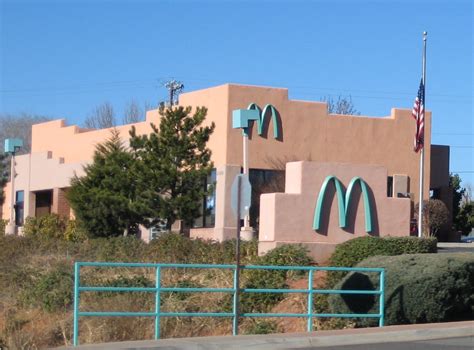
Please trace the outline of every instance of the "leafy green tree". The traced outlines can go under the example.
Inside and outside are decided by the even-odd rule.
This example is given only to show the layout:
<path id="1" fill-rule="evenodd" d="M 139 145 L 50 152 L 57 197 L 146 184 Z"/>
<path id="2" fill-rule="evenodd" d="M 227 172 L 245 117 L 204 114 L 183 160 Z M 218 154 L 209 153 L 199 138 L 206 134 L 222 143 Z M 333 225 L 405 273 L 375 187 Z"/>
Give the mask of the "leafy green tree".
<path id="1" fill-rule="evenodd" d="M 456 219 L 459 213 L 461 201 L 466 190 L 460 186 L 462 181 L 459 175 L 457 174 L 450 174 L 449 185 L 451 188 L 453 192 L 453 199 L 452 216 L 454 220 L 454 224 L 457 230 L 457 219 Z"/>
<path id="2" fill-rule="evenodd" d="M 134 166 L 134 157 L 124 146 L 117 130 L 113 130 L 110 138 L 96 147 L 92 164 L 85 166 L 85 177 L 76 177 L 72 180 L 68 198 L 76 216 L 91 235 L 96 237 L 125 235 L 135 232 L 142 217 L 136 201 L 136 188 L 132 170 Z"/>
<path id="3" fill-rule="evenodd" d="M 175 107 L 165 108 L 161 106 L 159 112 L 161 117 L 159 127 L 151 124 L 153 131 L 148 135 L 137 135 L 134 127 L 131 131 L 130 147 L 136 159 L 134 176 L 140 196 L 137 200 L 146 218 L 146 226 L 153 226 L 159 222 L 164 223 L 169 231 L 176 220 L 183 220 L 188 226 L 201 215 L 202 200 L 209 192 L 203 187 L 203 182 L 212 170 L 211 152 L 207 147 L 207 143 L 215 127 L 214 122 L 209 126 L 202 126 L 208 110 L 204 107 L 198 107 L 191 116 L 192 107 Z"/>
<path id="4" fill-rule="evenodd" d="M 469 201 L 471 202 L 466 202 L 462 204 L 458 214 L 455 219 L 456 229 L 462 233 L 463 235 L 467 235 L 471 232 L 474 227 L 474 201 Z"/>

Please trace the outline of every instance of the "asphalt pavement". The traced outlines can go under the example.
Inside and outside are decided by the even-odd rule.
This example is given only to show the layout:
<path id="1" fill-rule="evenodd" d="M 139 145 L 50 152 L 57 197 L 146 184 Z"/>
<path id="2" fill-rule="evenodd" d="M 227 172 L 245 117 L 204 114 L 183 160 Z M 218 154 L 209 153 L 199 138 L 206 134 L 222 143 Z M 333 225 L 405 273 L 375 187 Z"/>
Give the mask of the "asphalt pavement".
<path id="1" fill-rule="evenodd" d="M 438 252 L 439 253 L 459 253 L 463 252 L 463 253 L 467 252 L 474 253 L 474 243 L 455 243 L 441 242 L 437 244 Z"/>
<path id="2" fill-rule="evenodd" d="M 421 341 L 401 342 L 396 342 L 378 343 L 355 345 L 335 346 L 319 347 L 297 348 L 292 349 L 305 350 L 379 350 L 455 350 L 474 350 L 474 337 L 458 337 L 460 338 L 437 339 Z"/>

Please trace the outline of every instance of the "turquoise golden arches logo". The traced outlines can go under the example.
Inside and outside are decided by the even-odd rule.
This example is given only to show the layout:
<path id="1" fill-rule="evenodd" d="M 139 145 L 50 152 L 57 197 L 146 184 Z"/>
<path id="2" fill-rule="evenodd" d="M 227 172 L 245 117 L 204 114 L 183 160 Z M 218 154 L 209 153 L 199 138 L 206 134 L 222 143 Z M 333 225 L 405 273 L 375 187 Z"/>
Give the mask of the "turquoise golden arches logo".
<path id="1" fill-rule="evenodd" d="M 251 103 L 247 109 L 250 110 L 257 110 L 259 113 L 259 118 L 256 120 L 257 124 L 257 130 L 259 135 L 262 136 L 264 132 L 265 119 L 271 114 L 271 118 L 273 125 L 273 136 L 276 140 L 280 137 L 280 131 L 281 125 L 279 125 L 279 121 L 277 116 L 277 112 L 274 106 L 270 104 L 265 105 L 263 110 L 255 103 Z"/>
<path id="2" fill-rule="evenodd" d="M 358 177 L 354 177 L 350 182 L 345 194 L 344 193 L 343 186 L 340 180 L 336 177 L 331 175 L 326 178 L 321 187 L 318 197 L 314 214 L 313 225 L 313 230 L 319 230 L 321 226 L 322 216 L 322 209 L 326 192 L 330 183 L 333 182 L 335 186 L 338 203 L 339 226 L 344 229 L 347 225 L 347 218 L 353 192 L 355 186 L 359 183 L 364 205 L 365 221 L 365 231 L 369 233 L 372 232 L 372 212 L 370 203 L 368 186 L 362 178 Z"/>

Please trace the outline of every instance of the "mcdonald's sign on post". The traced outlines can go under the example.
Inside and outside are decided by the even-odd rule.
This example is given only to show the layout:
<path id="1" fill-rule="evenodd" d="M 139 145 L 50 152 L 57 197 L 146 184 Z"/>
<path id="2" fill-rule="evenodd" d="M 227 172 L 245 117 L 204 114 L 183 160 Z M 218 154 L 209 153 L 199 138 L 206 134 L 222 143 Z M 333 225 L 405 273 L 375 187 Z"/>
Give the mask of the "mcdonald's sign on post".
<path id="1" fill-rule="evenodd" d="M 369 234 L 376 236 L 408 236 L 410 232 L 410 199 L 387 197 L 387 171 L 383 166 L 342 163 L 292 162 L 286 164 L 285 193 L 262 194 L 260 203 L 259 253 L 263 253 L 282 244 L 297 243 L 305 245 L 317 261 L 325 261 L 330 257 L 336 245 L 353 238 Z"/>

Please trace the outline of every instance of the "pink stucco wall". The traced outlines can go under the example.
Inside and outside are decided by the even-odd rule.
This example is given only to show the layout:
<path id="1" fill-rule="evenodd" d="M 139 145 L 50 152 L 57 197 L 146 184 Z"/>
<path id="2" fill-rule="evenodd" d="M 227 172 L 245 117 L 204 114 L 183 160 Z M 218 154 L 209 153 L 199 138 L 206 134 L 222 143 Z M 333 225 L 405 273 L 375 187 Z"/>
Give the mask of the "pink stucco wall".
<path id="1" fill-rule="evenodd" d="M 313 220 L 318 196 L 322 185 L 327 176 L 336 176 L 346 188 L 353 177 L 361 177 L 369 187 L 373 229 L 370 235 L 377 236 L 409 236 L 409 227 L 411 206 L 410 199 L 387 197 L 387 170 L 381 166 L 341 163 L 297 162 L 287 163 L 285 193 L 265 194 L 261 196 L 260 209 L 260 242 L 259 251 L 263 252 L 274 247 L 279 243 L 303 243 L 313 250 L 313 256 L 319 260 L 324 260 L 335 245 L 352 238 L 368 235 L 365 229 L 365 221 L 364 208 L 360 188 L 356 186 L 352 202 L 347 214 L 348 224 L 346 228 L 339 228 L 338 207 L 334 185 L 330 185 L 323 206 L 323 219 L 321 229 L 317 231 L 313 229 Z"/>
<path id="2" fill-rule="evenodd" d="M 64 163 L 63 158 L 54 158 L 51 152 L 38 152 L 15 157 L 16 168 L 15 187 L 15 191 L 25 191 L 24 208 L 25 217 L 30 216 L 34 216 L 34 197 L 33 192 L 44 190 L 63 188 L 69 187 L 71 178 L 76 174 L 81 177 L 84 173 L 83 168 L 84 163 Z M 9 218 L 10 206 L 11 184 L 9 183 L 6 188 L 6 200 L 3 205 L 2 215 L 5 220 Z"/>
<path id="3" fill-rule="evenodd" d="M 214 238 L 220 240 L 234 236 L 236 222 L 230 208 L 230 189 L 233 178 L 242 164 L 242 135 L 240 130 L 232 129 L 232 110 L 246 108 L 252 101 L 262 107 L 267 104 L 272 104 L 278 112 L 282 125 L 283 136 L 277 140 L 273 138 L 273 125 L 269 123 L 267 135 L 257 135 L 257 127 L 253 126 L 249 143 L 250 155 L 250 168 L 272 169 L 290 161 L 303 160 L 373 165 L 385 168 L 385 175 L 401 174 L 407 176 L 408 187 L 407 191 L 413 193 L 412 199 L 418 203 L 419 155 L 412 151 L 413 134 L 415 125 L 409 110 L 393 109 L 384 117 L 327 115 L 327 103 L 289 100 L 287 89 L 228 84 L 182 94 L 179 103 L 184 106 L 206 106 L 208 110 L 206 123 L 215 122 L 216 128 L 208 144 L 212 152 L 212 159 L 217 170 L 216 225 L 214 229 Z M 32 126 L 32 155 L 50 152 L 50 159 L 62 160 L 62 170 L 49 177 L 38 174 L 38 187 L 66 185 L 76 169 L 90 162 L 96 145 L 110 136 L 110 129 L 94 130 L 85 130 L 75 126 L 67 126 L 64 120 L 56 120 Z M 148 111 L 146 121 L 134 124 L 139 134 L 151 132 L 150 122 L 159 123 L 158 111 Z M 425 199 L 429 193 L 430 148 L 426 147 L 425 157 Z M 426 114 L 425 139 L 426 145 L 431 143 L 431 113 Z M 129 138 L 130 124 L 117 127 L 125 141 Z M 18 165 L 17 172 L 31 171 L 22 166 Z M 204 229 L 201 236 L 209 237 L 209 229 Z M 194 230 L 193 236 L 200 237 L 199 230 Z M 41 173 L 41 163 L 34 172 Z M 4 208 L 3 216 L 8 216 L 8 209 Z"/>

